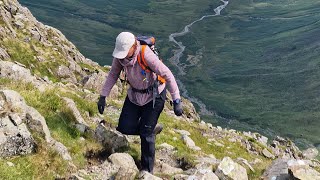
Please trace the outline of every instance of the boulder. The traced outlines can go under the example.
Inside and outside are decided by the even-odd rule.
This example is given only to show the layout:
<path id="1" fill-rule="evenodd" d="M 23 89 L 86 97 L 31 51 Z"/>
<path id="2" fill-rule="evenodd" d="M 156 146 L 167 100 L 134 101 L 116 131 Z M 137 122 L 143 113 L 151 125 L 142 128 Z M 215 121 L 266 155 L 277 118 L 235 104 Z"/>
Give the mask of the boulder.
<path id="1" fill-rule="evenodd" d="M 85 178 L 83 179 L 88 179 L 89 176 L 91 180 L 92 179 L 98 180 L 107 179 L 115 179 L 115 175 L 116 175 L 120 168 L 119 166 L 113 164 L 107 160 L 103 163 L 99 165 L 95 165 L 87 166 L 86 169 L 82 169 L 77 172 L 74 174 L 72 175 L 76 175 L 78 177 Z"/>
<path id="2" fill-rule="evenodd" d="M 137 176 L 137 171 L 133 169 L 124 167 L 120 167 L 120 168 L 116 174 L 115 176 L 115 180 L 135 180 L 136 174 Z"/>
<path id="3" fill-rule="evenodd" d="M 30 70 L 26 68 L 12 62 L 6 61 L 0 61 L 0 77 L 5 78 L 7 78 L 17 80 L 21 80 L 25 82 L 31 82 L 31 83 L 36 81 L 36 79 L 33 75 L 32 77 Z"/>
<path id="4" fill-rule="evenodd" d="M 269 166 L 265 171 L 262 176 L 262 179 L 267 179 L 265 180 L 274 179 L 287 179 L 289 178 L 288 173 L 288 164 L 287 166 L 288 159 L 277 159 L 273 161 L 272 165 Z"/>
<path id="5" fill-rule="evenodd" d="M 44 117 L 35 109 L 31 107 L 26 104 L 23 97 L 18 93 L 14 91 L 10 90 L 2 90 L 0 93 L 0 106 L 1 104 L 0 110 L 5 112 L 16 113 L 16 114 L 10 116 L 13 123 L 19 125 L 17 124 L 21 122 L 25 123 L 29 129 L 43 136 L 49 146 L 53 147 L 65 160 L 71 160 L 71 157 L 67 150 L 67 149 L 64 145 L 52 138 Z M 24 134 L 29 135 L 26 131 Z M 20 128 L 23 129 L 25 128 Z"/>
<path id="6" fill-rule="evenodd" d="M 248 180 L 247 172 L 246 169 L 237 163 L 236 163 L 229 157 L 225 157 L 221 162 L 218 167 L 215 173 L 220 179 L 231 180 Z"/>
<path id="7" fill-rule="evenodd" d="M 161 174 L 171 175 L 178 174 L 183 172 L 184 171 L 180 168 L 173 167 L 166 163 L 161 161 L 156 161 L 156 164 L 158 172 L 156 173 L 163 173 Z"/>
<path id="8" fill-rule="evenodd" d="M 117 174 L 116 175 L 115 179 L 124 180 L 128 179 L 132 179 L 133 180 L 138 172 L 139 171 L 133 159 L 129 154 L 125 153 L 115 153 L 111 155 L 108 158 L 112 163 L 113 164 L 120 167 L 120 168 Z"/>
<path id="9" fill-rule="evenodd" d="M 108 75 L 108 74 L 101 71 L 93 73 L 92 74 L 85 77 L 84 78 L 81 82 L 84 88 L 94 90 L 99 93 L 100 93 L 105 82 L 106 78 Z M 109 95 L 109 98 L 118 98 L 122 92 L 122 85 L 119 80 L 113 87 Z"/>
<path id="10" fill-rule="evenodd" d="M 97 126 L 97 127 L 95 131 L 95 135 L 97 139 L 103 146 L 108 152 L 113 153 L 118 151 L 121 149 L 125 149 L 129 147 L 129 143 L 127 138 L 126 137 L 126 136 L 115 130 L 105 126 L 101 123 Z"/>
<path id="11" fill-rule="evenodd" d="M 0 47 L 0 59 L 3 60 L 9 59 L 10 57 L 6 51 L 7 50 L 5 50 Z"/>
<path id="12" fill-rule="evenodd" d="M 263 148 L 262 154 L 266 157 L 270 159 L 274 159 L 276 157 L 272 154 L 265 148 L 264 150 Z"/>
<path id="13" fill-rule="evenodd" d="M 0 157 L 9 157 L 13 156 L 30 154 L 36 151 L 36 144 L 31 134 L 28 130 L 26 126 L 21 120 L 17 121 L 11 118 L 12 117 L 8 114 L 11 112 L 6 112 L 8 113 L 5 113 L 4 117 L 0 117 Z"/>
<path id="14" fill-rule="evenodd" d="M 157 177 L 153 175 L 146 171 L 141 171 L 139 174 L 138 179 L 141 180 L 162 180 L 162 178 Z"/>
<path id="15" fill-rule="evenodd" d="M 310 180 L 320 180 L 320 173 L 310 167 L 307 163 L 302 160 L 297 160 L 293 159 L 288 161 L 288 172 L 290 176 L 290 179 Z"/>
<path id="16" fill-rule="evenodd" d="M 196 151 L 200 151 L 202 149 L 200 147 L 196 146 L 194 142 L 190 137 L 186 135 L 182 135 L 182 139 L 187 146 L 189 148 Z"/>
<path id="17" fill-rule="evenodd" d="M 57 76 L 63 79 L 62 80 L 62 81 L 74 83 L 77 83 L 77 80 L 73 72 L 67 67 L 63 65 L 60 65 L 56 71 Z"/>
<path id="18" fill-rule="evenodd" d="M 88 124 L 86 123 L 81 114 L 77 108 L 75 102 L 73 100 L 66 97 L 63 97 L 63 100 L 66 102 L 67 106 L 71 111 L 77 122 L 76 124 L 76 128 L 82 133 L 86 132 L 89 128 Z"/>
<path id="19" fill-rule="evenodd" d="M 304 158 L 305 157 L 307 159 L 312 160 L 310 159 L 314 159 L 318 156 L 319 152 L 317 149 L 318 148 L 309 148 L 307 149 L 302 152 Z"/>
<path id="20" fill-rule="evenodd" d="M 177 132 L 183 136 L 183 135 L 190 136 L 191 135 L 190 132 L 189 132 L 185 130 L 175 130 L 175 132 Z"/>

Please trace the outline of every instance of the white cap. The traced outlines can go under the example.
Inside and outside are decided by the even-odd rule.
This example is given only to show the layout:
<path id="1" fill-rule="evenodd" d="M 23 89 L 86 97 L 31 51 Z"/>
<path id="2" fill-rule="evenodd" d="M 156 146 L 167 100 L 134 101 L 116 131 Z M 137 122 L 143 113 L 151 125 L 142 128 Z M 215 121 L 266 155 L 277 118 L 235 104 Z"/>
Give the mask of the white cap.
<path id="1" fill-rule="evenodd" d="M 128 32 L 121 32 L 117 37 L 116 39 L 115 48 L 112 55 L 113 55 L 113 57 L 120 59 L 122 59 L 126 57 L 131 47 L 134 45 L 135 41 L 135 37 L 132 33 Z"/>

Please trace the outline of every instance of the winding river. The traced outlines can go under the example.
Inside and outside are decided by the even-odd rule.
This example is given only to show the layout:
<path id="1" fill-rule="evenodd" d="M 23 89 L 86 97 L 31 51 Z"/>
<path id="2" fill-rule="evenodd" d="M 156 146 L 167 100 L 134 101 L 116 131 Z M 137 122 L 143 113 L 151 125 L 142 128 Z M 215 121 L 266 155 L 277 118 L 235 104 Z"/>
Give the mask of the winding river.
<path id="1" fill-rule="evenodd" d="M 183 36 L 190 32 L 190 28 L 196 23 L 205 19 L 206 18 L 212 17 L 220 15 L 220 12 L 228 5 L 229 1 L 220 0 L 224 3 L 221 5 L 214 9 L 215 14 L 207 15 L 205 15 L 189 24 L 184 27 L 183 31 L 170 34 L 169 39 L 172 42 L 178 46 L 178 49 L 174 50 L 174 56 L 170 58 L 170 62 L 172 62 L 174 66 L 176 66 L 178 70 L 178 75 L 183 75 L 187 73 L 184 70 L 184 66 L 181 65 L 180 58 L 181 58 L 186 47 L 181 43 L 183 42 L 179 42 L 174 38 Z M 187 90 L 183 83 L 181 81 L 177 80 L 179 85 L 179 89 L 182 91 L 182 95 L 187 98 L 191 101 L 199 106 L 201 115 L 213 115 L 214 113 L 208 110 L 207 109 L 205 104 L 198 99 L 189 95 Z"/>

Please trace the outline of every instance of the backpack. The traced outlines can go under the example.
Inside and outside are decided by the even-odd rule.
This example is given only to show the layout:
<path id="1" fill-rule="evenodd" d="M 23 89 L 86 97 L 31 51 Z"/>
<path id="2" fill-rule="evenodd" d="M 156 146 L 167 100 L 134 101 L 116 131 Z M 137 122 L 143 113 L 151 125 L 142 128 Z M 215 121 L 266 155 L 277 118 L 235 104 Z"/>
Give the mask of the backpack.
<path id="1" fill-rule="evenodd" d="M 137 40 L 140 42 L 141 48 L 140 52 L 138 55 L 137 59 L 138 63 L 142 69 L 143 72 L 141 73 L 151 72 L 153 72 L 152 71 L 147 64 L 147 63 L 144 57 L 144 53 L 146 48 L 146 46 L 150 46 L 149 47 L 155 54 L 155 55 L 159 56 L 159 53 L 156 47 L 155 46 L 155 38 L 152 36 L 137 36 Z M 162 77 L 159 75 L 158 74 L 157 78 L 160 84 L 162 84 L 166 82 L 166 80 Z M 120 79 L 123 83 L 123 81 L 127 81 L 126 76 L 124 71 L 123 71 Z M 123 77 L 124 75 L 124 79 Z"/>

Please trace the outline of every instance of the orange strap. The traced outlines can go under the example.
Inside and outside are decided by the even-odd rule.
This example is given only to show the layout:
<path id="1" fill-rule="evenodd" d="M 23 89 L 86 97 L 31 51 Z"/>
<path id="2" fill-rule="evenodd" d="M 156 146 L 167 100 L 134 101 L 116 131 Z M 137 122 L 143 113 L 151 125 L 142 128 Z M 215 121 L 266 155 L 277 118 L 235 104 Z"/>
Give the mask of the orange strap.
<path id="1" fill-rule="evenodd" d="M 151 72 L 151 70 L 148 66 L 146 61 L 144 57 L 144 53 L 147 45 L 142 45 L 140 53 L 138 55 L 138 62 L 140 66 L 143 70 L 147 72 Z M 158 76 L 158 81 L 162 84 L 166 82 L 166 80 L 162 77 L 159 75 Z"/>

